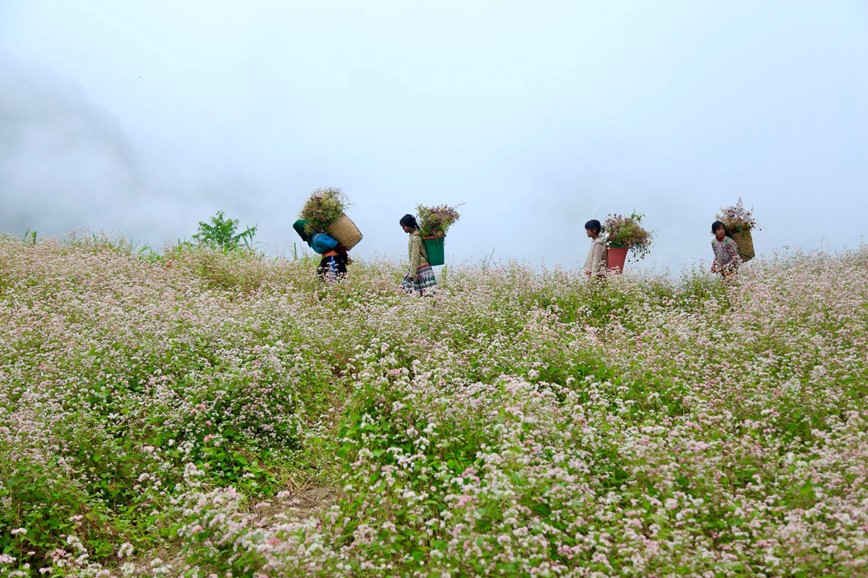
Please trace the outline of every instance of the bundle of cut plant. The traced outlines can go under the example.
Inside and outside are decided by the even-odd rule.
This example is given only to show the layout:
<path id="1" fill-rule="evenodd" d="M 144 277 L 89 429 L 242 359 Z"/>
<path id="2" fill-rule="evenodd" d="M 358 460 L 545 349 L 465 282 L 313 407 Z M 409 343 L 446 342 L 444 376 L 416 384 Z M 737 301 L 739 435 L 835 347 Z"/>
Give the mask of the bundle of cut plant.
<path id="1" fill-rule="evenodd" d="M 757 222 L 753 214 L 753 209 L 748 210 L 744 208 L 743 202 L 740 197 L 734 206 L 723 207 L 717 215 L 717 219 L 725 224 L 728 234 L 735 242 L 737 246 L 739 255 L 742 261 L 746 262 L 755 257 L 755 253 L 752 235 L 752 229 L 759 229 Z"/>
<path id="2" fill-rule="evenodd" d="M 344 247 L 349 250 L 359 243 L 363 237 L 361 232 L 352 220 L 346 215 L 345 210 L 349 203 L 340 188 L 327 187 L 314 190 L 301 211 L 301 218 L 306 220 L 305 229 L 309 234 L 324 231 L 333 237 Z"/>
<path id="3" fill-rule="evenodd" d="M 431 207 L 419 204 L 417 208 L 419 226 L 429 264 L 433 266 L 445 264 L 445 251 L 444 242 L 447 231 L 461 217 L 456 208 L 445 204 Z"/>
<path id="4" fill-rule="evenodd" d="M 634 211 L 628 216 L 617 214 L 608 215 L 603 225 L 607 247 L 607 268 L 617 273 L 622 273 L 630 250 L 632 250 L 631 261 L 639 261 L 649 254 L 653 238 L 653 234 L 640 225 L 645 215 Z"/>

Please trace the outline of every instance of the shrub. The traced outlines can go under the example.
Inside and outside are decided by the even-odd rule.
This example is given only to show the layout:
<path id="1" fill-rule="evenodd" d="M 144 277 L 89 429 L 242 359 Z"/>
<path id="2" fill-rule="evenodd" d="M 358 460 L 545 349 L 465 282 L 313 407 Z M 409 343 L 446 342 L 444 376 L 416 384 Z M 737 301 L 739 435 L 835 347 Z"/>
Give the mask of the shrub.
<path id="1" fill-rule="evenodd" d="M 219 249 L 225 252 L 236 251 L 242 248 L 252 249 L 252 241 L 258 227 L 249 227 L 238 233 L 239 219 L 226 219 L 222 211 L 218 211 L 216 215 L 212 217 L 210 223 L 198 222 L 198 232 L 192 236 L 199 244 Z"/>

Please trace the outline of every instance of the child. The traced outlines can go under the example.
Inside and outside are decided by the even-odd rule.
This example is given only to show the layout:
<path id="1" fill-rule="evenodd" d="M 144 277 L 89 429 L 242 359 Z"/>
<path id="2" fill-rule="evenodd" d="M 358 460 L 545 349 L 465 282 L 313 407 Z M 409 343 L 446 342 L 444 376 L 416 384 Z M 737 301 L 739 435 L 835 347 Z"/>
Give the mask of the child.
<path id="1" fill-rule="evenodd" d="M 715 221 L 712 225 L 711 230 L 715 237 L 711 242 L 715 258 L 711 268 L 712 272 L 720 273 L 724 278 L 735 273 L 742 261 L 739 255 L 737 243 L 729 236 L 725 224 L 720 221 Z"/>
<path id="2" fill-rule="evenodd" d="M 584 265 L 584 270 L 587 276 L 595 275 L 602 278 L 605 274 L 607 269 L 607 254 L 608 250 L 606 246 L 605 241 L 600 235 L 602 230 L 601 224 L 599 220 L 593 219 L 585 223 L 586 236 L 593 240 Z"/>
<path id="3" fill-rule="evenodd" d="M 433 270 L 429 264 L 426 251 L 419 230 L 418 223 L 413 215 L 407 214 L 401 218 L 399 222 L 403 230 L 410 235 L 408 244 L 409 260 L 409 270 L 402 282 L 402 287 L 408 292 L 415 292 L 422 296 L 426 291 L 436 289 L 436 281 Z"/>

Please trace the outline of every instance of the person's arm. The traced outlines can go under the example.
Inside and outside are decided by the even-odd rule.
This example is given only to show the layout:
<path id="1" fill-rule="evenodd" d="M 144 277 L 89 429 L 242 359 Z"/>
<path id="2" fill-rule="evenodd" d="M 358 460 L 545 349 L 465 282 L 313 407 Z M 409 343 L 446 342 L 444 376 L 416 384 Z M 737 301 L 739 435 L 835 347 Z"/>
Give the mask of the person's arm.
<path id="1" fill-rule="evenodd" d="M 422 265 L 422 238 L 416 235 L 412 235 L 410 238 L 409 251 L 409 259 L 410 259 L 408 276 L 411 280 L 415 278 L 417 269 Z"/>
<path id="2" fill-rule="evenodd" d="M 711 240 L 711 245 L 714 257 L 713 260 L 711 270 L 713 272 L 717 272 L 719 268 L 719 265 L 717 251 L 715 245 L 715 240 Z"/>
<path id="3" fill-rule="evenodd" d="M 343 244 L 338 243 L 334 250 L 337 252 L 345 264 L 349 264 L 354 261 L 349 257 L 348 253 L 348 249 L 342 245 Z"/>

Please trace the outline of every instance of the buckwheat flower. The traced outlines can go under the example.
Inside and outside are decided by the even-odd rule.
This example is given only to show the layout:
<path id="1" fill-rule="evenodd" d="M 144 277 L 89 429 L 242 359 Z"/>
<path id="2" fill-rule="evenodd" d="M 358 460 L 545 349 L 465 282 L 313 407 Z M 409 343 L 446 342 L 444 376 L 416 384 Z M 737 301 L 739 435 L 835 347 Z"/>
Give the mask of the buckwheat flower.
<path id="1" fill-rule="evenodd" d="M 10 534 L 15 535 L 22 535 L 27 533 L 27 529 L 22 527 L 21 527 L 11 530 Z"/>
<path id="2" fill-rule="evenodd" d="M 133 545 L 128 542 L 124 542 L 120 547 L 117 553 L 117 557 L 120 559 L 132 555 L 133 551 Z"/>
<path id="3" fill-rule="evenodd" d="M 462 507 L 473 501 L 473 496 L 469 495 L 461 495 L 456 502 L 456 506 L 458 507 Z"/>

